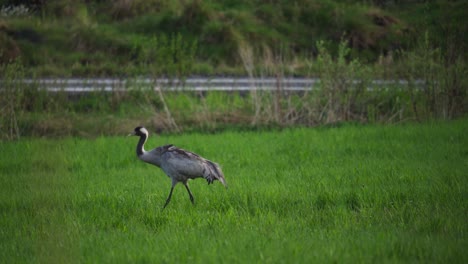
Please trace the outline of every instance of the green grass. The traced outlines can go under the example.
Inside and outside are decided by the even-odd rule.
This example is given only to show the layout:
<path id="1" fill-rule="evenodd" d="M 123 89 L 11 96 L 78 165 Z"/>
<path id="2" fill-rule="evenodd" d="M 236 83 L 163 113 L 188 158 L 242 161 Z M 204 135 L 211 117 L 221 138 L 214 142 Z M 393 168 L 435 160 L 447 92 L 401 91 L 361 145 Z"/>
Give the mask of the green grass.
<path id="1" fill-rule="evenodd" d="M 183 187 L 177 185 L 170 206 L 161 210 L 170 188 L 170 180 L 157 168 L 137 160 L 134 151 L 137 139 L 133 137 L 99 137 L 95 139 L 66 138 L 62 139 L 23 139 L 18 142 L 0 142 L 0 259 L 6 263 L 179 263 L 249 263 L 396 262 L 467 263 L 467 237 L 468 188 L 468 119 L 454 121 L 392 126 L 360 126 L 348 125 L 332 128 L 299 128 L 260 132 L 226 132 L 210 135 L 197 133 L 173 136 L 150 137 L 147 147 L 170 143 L 192 150 L 222 164 L 229 187 L 226 191 L 219 182 L 209 186 L 201 179 L 190 182 L 196 205 L 192 206 Z"/>
<path id="2" fill-rule="evenodd" d="M 85 1 L 55 0 L 54 1 L 0 1 L 0 11 L 17 6 L 23 2 L 30 10 L 21 14 L 0 12 L 0 64 L 4 64 L 15 58 L 21 58 L 26 67 L 28 76 L 42 76 L 46 77 L 71 76 L 81 77 L 134 76 L 154 74 L 146 66 L 168 70 L 167 63 L 147 55 L 143 50 L 147 47 L 157 48 L 151 42 L 153 37 L 170 36 L 180 33 L 184 43 L 198 42 L 194 59 L 189 59 L 182 55 L 179 45 L 171 56 L 176 64 L 185 58 L 193 64 L 178 74 L 211 75 L 245 75 L 238 49 L 246 44 L 253 48 L 257 65 L 268 54 L 273 57 L 282 57 L 282 70 L 288 75 L 311 75 L 310 63 L 317 51 L 316 41 L 325 41 L 330 44 L 330 48 L 335 54 L 341 40 L 347 41 L 352 51 L 349 56 L 373 64 L 381 60 L 381 56 L 388 54 L 387 62 L 399 61 L 398 50 L 411 51 L 417 47 L 417 39 L 424 37 L 424 32 L 429 31 L 431 36 L 431 44 L 444 50 L 450 65 L 453 58 L 458 57 L 466 59 L 467 28 L 464 22 L 467 5 L 465 1 L 383 1 L 302 0 L 288 1 L 231 0 L 179 1 L 158 0 L 118 1 L 105 1 L 89 0 Z M 400 65 L 391 63 L 389 67 L 394 71 L 399 70 Z"/>

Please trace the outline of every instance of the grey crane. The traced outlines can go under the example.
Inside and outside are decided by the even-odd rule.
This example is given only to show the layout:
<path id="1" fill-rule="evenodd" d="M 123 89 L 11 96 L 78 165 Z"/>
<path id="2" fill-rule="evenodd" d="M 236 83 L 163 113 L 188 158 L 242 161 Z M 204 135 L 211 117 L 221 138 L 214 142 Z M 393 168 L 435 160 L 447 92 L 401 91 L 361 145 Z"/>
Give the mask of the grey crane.
<path id="1" fill-rule="evenodd" d="M 136 149 L 137 157 L 141 160 L 161 168 L 168 177 L 171 178 L 172 182 L 171 190 L 163 208 L 165 208 L 170 202 L 175 185 L 179 182 L 183 183 L 189 195 L 192 205 L 194 202 L 194 198 L 188 186 L 188 180 L 202 177 L 206 179 L 209 185 L 215 180 L 219 180 L 227 189 L 227 185 L 219 165 L 196 154 L 186 150 L 177 147 L 173 145 L 166 145 L 158 147 L 149 151 L 145 151 L 144 146 L 148 138 L 149 134 L 148 130 L 144 127 L 140 126 L 135 128 L 133 132 L 129 136 L 140 136 Z"/>

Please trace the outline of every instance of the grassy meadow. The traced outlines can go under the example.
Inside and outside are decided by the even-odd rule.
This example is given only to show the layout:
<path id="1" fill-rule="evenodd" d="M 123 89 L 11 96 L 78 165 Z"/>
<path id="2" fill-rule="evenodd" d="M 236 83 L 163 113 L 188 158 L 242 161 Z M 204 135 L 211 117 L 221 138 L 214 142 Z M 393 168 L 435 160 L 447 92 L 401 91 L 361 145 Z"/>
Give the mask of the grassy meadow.
<path id="1" fill-rule="evenodd" d="M 196 203 L 191 205 L 183 185 L 176 186 L 171 203 L 163 211 L 162 207 L 170 189 L 170 180 L 157 168 L 138 160 L 135 153 L 137 138 L 124 135 L 91 139 L 68 137 L 59 139 L 23 138 L 17 141 L 0 141 L 0 260 L 5 263 L 176 263 L 180 262 L 201 263 L 350 263 L 401 262 L 464 263 L 468 261 L 467 247 L 468 177 L 468 120 L 443 121 L 386 126 L 349 124 L 337 127 L 297 128 L 269 131 L 226 131 L 214 134 L 151 135 L 146 149 L 168 143 L 194 151 L 221 164 L 230 188 L 226 189 L 218 182 L 209 186 L 200 178 L 190 184 Z"/>

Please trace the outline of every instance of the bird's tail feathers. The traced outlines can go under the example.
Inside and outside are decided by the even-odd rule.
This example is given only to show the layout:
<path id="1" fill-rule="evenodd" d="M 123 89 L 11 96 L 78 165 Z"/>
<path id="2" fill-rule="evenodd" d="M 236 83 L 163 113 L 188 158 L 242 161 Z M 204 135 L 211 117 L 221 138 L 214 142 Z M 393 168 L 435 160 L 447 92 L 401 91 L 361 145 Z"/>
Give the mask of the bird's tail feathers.
<path id="1" fill-rule="evenodd" d="M 224 185 L 227 190 L 228 186 L 223 176 L 223 174 L 219 179 L 220 182 Z"/>
<path id="2" fill-rule="evenodd" d="M 219 180 L 227 189 L 227 184 L 224 178 L 223 172 L 222 171 L 218 164 L 215 163 L 207 160 L 207 170 L 205 170 L 205 174 L 204 176 L 207 180 L 209 184 L 213 182 L 215 180 Z"/>

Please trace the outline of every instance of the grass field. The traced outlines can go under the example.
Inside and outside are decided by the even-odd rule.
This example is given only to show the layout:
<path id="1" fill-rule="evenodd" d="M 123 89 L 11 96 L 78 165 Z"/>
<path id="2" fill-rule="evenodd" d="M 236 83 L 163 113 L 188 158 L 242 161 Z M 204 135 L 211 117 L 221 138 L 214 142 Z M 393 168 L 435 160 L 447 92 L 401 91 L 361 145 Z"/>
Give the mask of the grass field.
<path id="1" fill-rule="evenodd" d="M 134 149 L 137 141 L 135 137 L 99 137 L 93 140 L 76 138 L 54 139 L 23 139 L 18 142 L 0 142 L 0 262 L 7 263 L 310 263 L 373 263 L 378 262 L 467 263 L 468 199 L 468 119 L 454 121 L 384 126 L 345 125 L 332 128 L 297 128 L 278 131 L 248 132 L 225 132 L 217 134 L 198 134 L 150 136 L 147 148 L 168 143 L 194 151 L 221 164 L 229 186 L 227 190 L 218 182 L 209 186 L 201 179 L 190 182 L 196 205 L 191 204 L 182 185 L 177 185 L 171 202 L 164 211 L 162 207 L 170 189 L 170 180 L 157 168 L 137 160 Z"/>

